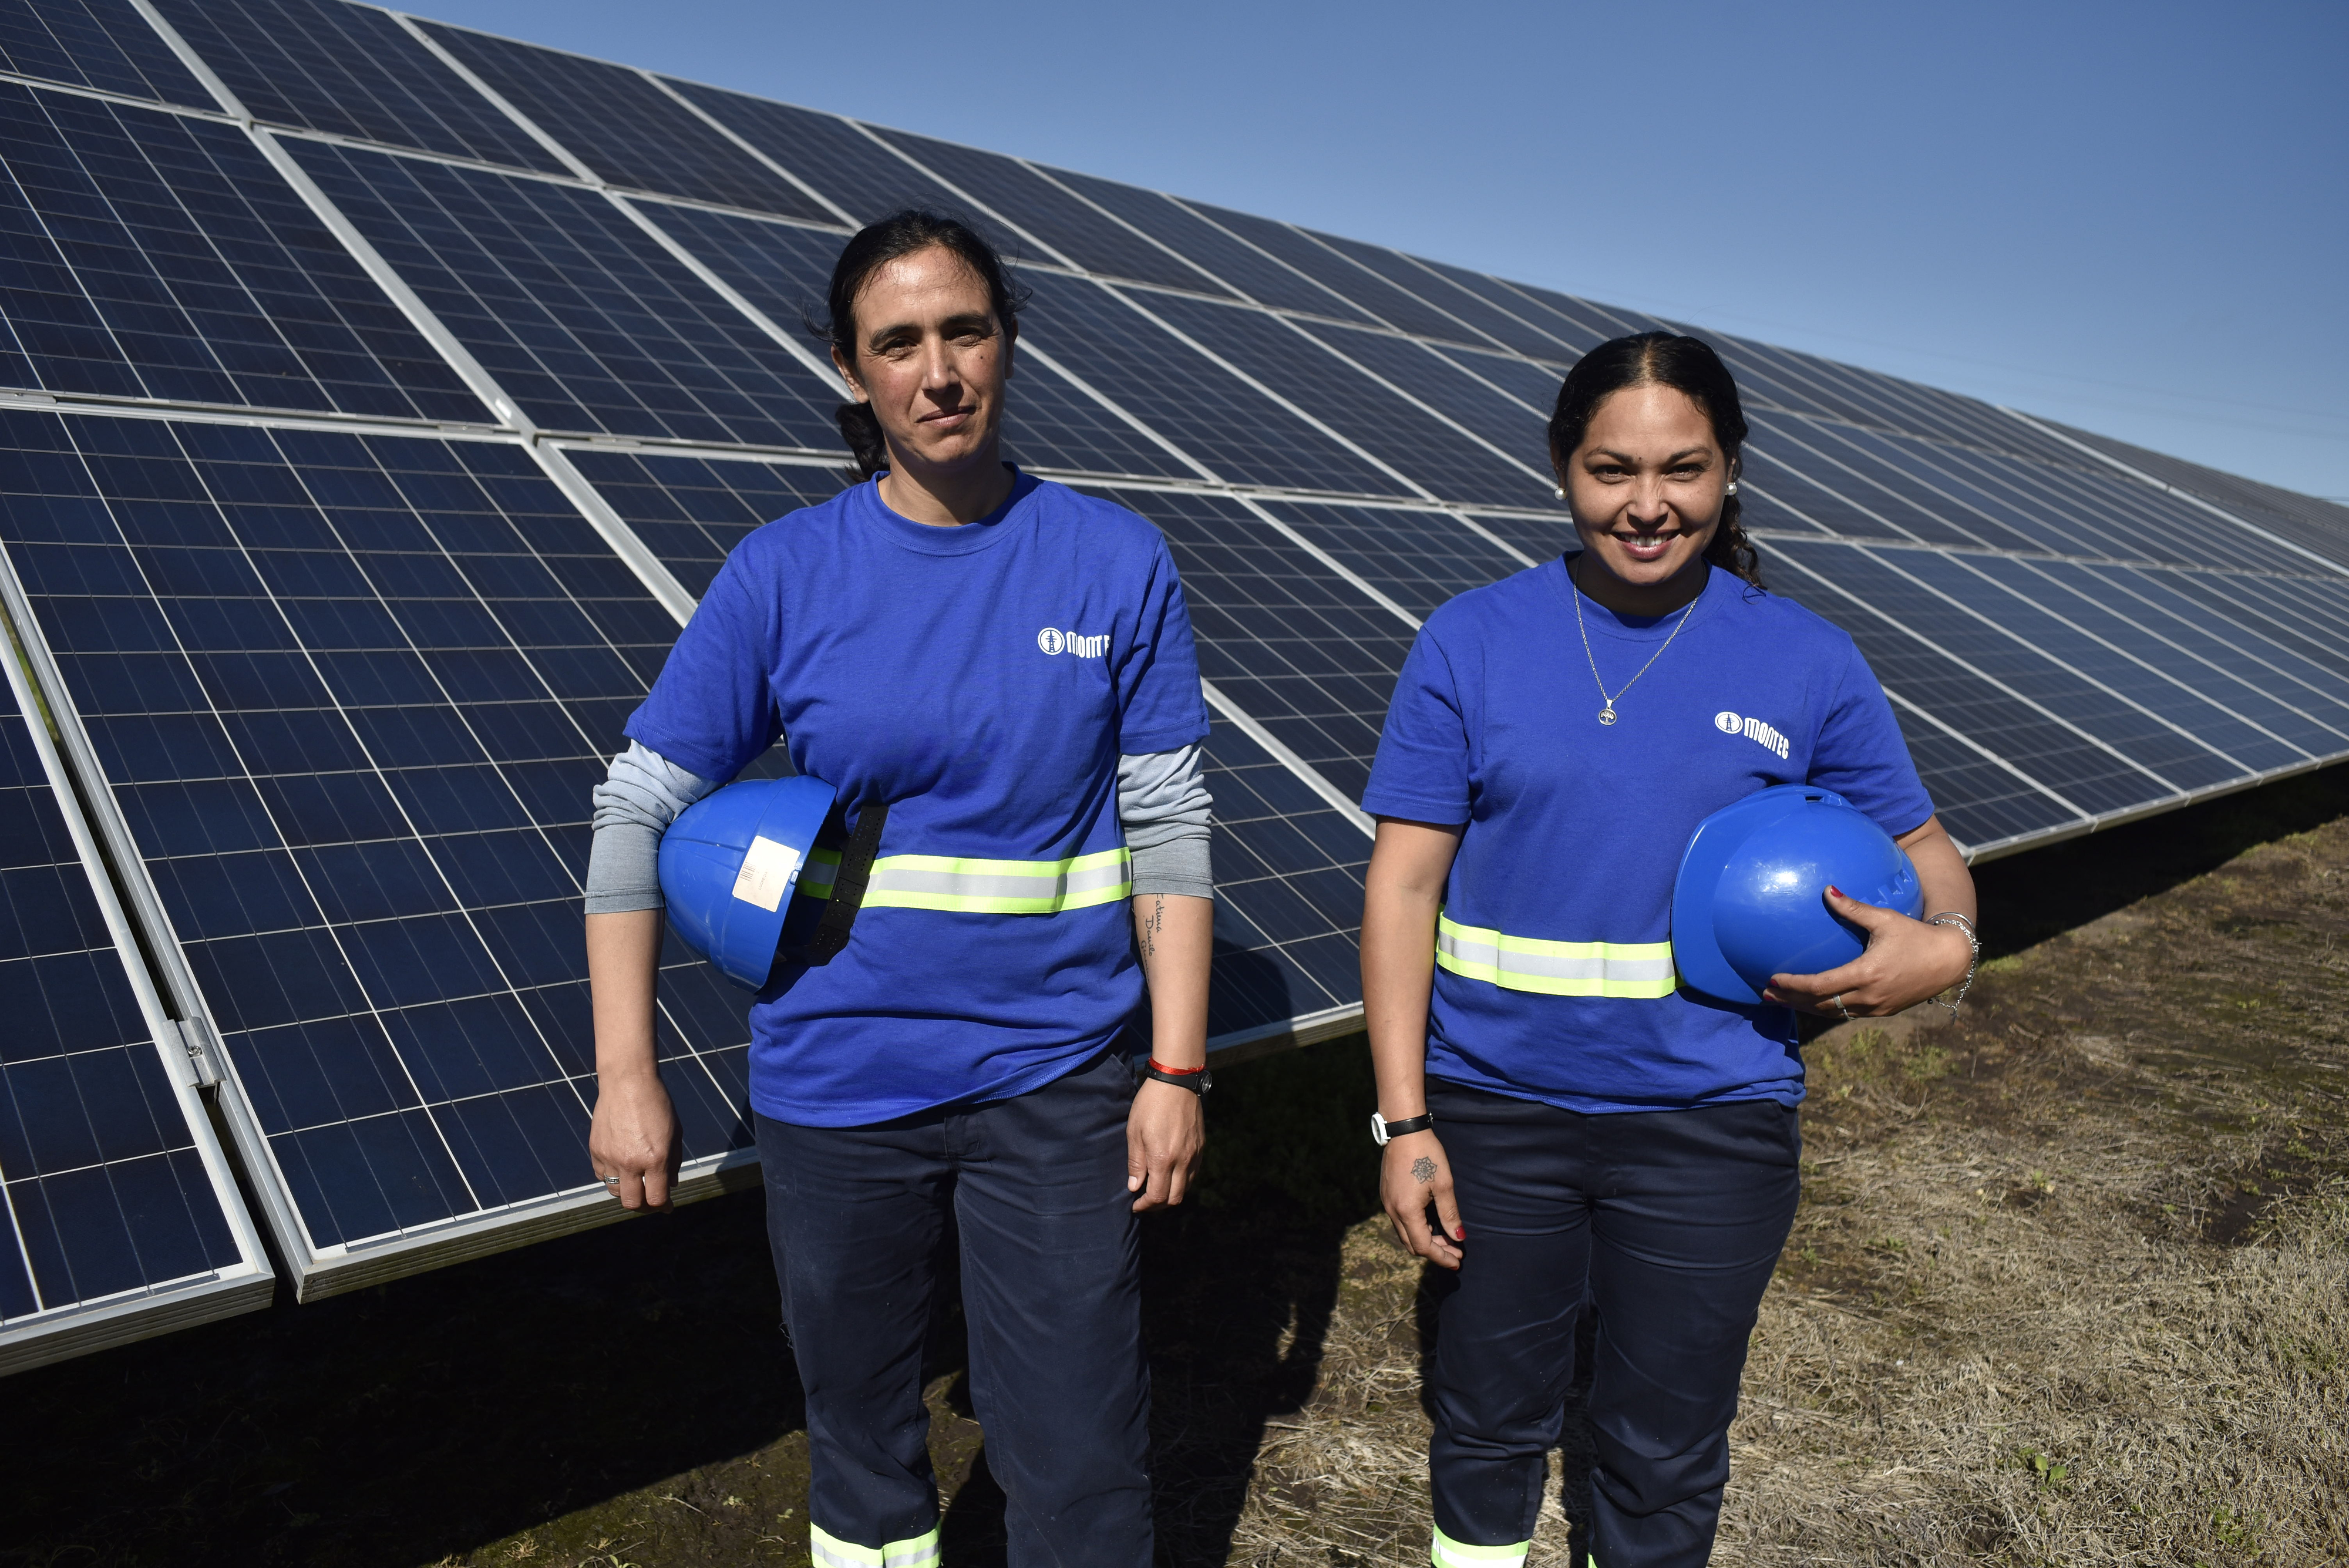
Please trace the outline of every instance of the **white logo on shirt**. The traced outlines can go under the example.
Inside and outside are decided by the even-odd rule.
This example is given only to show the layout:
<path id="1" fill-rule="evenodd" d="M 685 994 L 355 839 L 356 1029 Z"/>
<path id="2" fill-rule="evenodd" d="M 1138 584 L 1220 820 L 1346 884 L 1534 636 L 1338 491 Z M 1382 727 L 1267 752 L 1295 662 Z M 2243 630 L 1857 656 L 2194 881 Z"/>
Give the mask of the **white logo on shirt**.
<path id="1" fill-rule="evenodd" d="M 1743 734 L 1757 742 L 1783 761 L 1788 757 L 1790 746 L 1786 738 L 1769 724 L 1758 719 L 1742 716 L 1731 711 L 1717 712 L 1713 721 L 1715 727 L 1725 734 Z"/>
<path id="2" fill-rule="evenodd" d="M 1064 651 L 1077 658 L 1101 658 L 1107 654 L 1110 639 L 1107 634 L 1088 636 L 1046 628 L 1038 632 L 1037 644 L 1040 650 L 1047 655 L 1057 655 Z"/>

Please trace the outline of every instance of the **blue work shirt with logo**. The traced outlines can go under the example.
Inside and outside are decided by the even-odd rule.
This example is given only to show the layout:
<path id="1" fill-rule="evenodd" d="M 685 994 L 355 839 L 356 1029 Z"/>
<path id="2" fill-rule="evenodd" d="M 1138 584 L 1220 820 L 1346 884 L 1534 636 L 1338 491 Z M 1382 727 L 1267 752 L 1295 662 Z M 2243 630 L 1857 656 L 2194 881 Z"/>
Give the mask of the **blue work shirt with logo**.
<path id="1" fill-rule="evenodd" d="M 1204 740 L 1208 729 L 1185 597 L 1162 536 L 1148 522 L 1116 505 L 1022 473 L 999 510 L 967 526 L 928 527 L 894 514 L 871 481 L 758 529 L 731 552 L 625 732 L 702 778 L 730 780 L 782 735 L 796 769 L 834 785 L 850 806 L 888 803 L 881 855 L 1050 864 L 1123 848 L 1116 805 L 1119 754 L 1164 752 Z M 1047 915 L 865 906 L 844 949 L 827 966 L 782 968 L 751 1007 L 750 1097 L 761 1114 L 805 1126 L 862 1126 L 952 1103 L 1019 1095 L 1084 1064 L 1114 1037 L 1141 998 L 1128 899 L 1122 896 Z"/>
<path id="2" fill-rule="evenodd" d="M 1444 930 L 1463 955 L 1491 954 L 1499 936 L 1544 942 L 1617 944 L 1614 994 L 1547 994 L 1479 977 L 1475 962 L 1440 961 L 1434 979 L 1427 1071 L 1445 1079 L 1581 1112 L 1657 1110 L 1764 1098 L 1798 1103 L 1804 1076 L 1788 1009 L 1734 1005 L 1668 986 L 1671 889 L 1683 850 L 1702 818 L 1765 786 L 1807 783 L 1839 792 L 1895 837 L 1922 826 L 1933 813 L 1885 695 L 1848 635 L 1800 607 L 1715 568 L 1690 610 L 1657 619 L 1620 618 L 1578 592 L 1561 559 L 1451 599 L 1426 621 L 1399 678 L 1362 806 L 1372 814 L 1464 828 L 1444 895 Z M 1600 680 L 1615 696 L 1615 723 L 1602 725 Z"/>

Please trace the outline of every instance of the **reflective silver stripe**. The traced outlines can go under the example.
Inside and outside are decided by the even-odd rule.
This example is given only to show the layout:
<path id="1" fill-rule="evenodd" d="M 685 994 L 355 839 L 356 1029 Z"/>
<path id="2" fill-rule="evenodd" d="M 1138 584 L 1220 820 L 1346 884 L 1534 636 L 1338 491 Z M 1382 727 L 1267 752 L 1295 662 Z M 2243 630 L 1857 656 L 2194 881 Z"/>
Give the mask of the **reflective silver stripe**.
<path id="1" fill-rule="evenodd" d="M 1493 929 L 1463 926 L 1441 915 L 1436 938 L 1436 960 L 1441 966 L 1451 972 L 1512 990 L 1561 996 L 1596 996 L 1624 999 L 1654 999 L 1671 995 L 1678 984 L 1669 943 L 1569 942 L 1509 936 Z"/>
<path id="2" fill-rule="evenodd" d="M 863 907 L 890 907 L 957 912 L 1050 914 L 1118 901 L 1132 896 L 1129 852 L 1122 848 L 1056 861 L 1019 861 L 909 855 L 881 857 L 873 863 Z M 811 856 L 797 886 L 809 897 L 830 898 L 839 861 L 837 852 L 820 851 Z"/>

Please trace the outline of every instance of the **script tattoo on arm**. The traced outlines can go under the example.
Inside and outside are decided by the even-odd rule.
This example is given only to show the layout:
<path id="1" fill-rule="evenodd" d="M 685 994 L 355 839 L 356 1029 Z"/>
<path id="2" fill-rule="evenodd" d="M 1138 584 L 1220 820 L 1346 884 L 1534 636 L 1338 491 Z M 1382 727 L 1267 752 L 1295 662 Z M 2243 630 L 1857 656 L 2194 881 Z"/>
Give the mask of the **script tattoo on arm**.
<path id="1" fill-rule="evenodd" d="M 1141 953 L 1145 968 L 1154 955 L 1156 938 L 1163 929 L 1164 895 L 1154 895 L 1148 910 L 1140 923 L 1139 934 Z"/>
<path id="2" fill-rule="evenodd" d="M 1419 1183 L 1425 1184 L 1432 1180 L 1437 1169 L 1432 1158 L 1423 1156 L 1415 1159 L 1411 1168 L 1413 1174 Z"/>

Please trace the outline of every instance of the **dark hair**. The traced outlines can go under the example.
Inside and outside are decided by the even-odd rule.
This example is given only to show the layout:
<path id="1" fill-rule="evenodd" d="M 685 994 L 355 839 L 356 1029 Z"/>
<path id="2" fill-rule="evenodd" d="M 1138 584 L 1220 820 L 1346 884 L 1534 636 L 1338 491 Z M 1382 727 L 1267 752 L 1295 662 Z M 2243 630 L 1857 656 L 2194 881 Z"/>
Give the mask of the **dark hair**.
<path id="1" fill-rule="evenodd" d="M 848 240 L 834 266 L 830 282 L 825 320 L 807 322 L 808 328 L 854 366 L 857 361 L 854 299 L 874 273 L 887 263 L 934 247 L 944 248 L 961 259 L 986 284 L 993 310 L 1008 333 L 1016 331 L 1017 315 L 1029 292 L 1013 283 L 995 248 L 965 221 L 926 209 L 907 208 L 867 225 Z M 885 444 L 879 421 L 869 404 L 851 400 L 838 405 L 834 416 L 852 455 L 852 473 L 859 482 L 888 467 Z"/>
<path id="2" fill-rule="evenodd" d="M 1714 350 L 1697 337 L 1652 331 L 1603 342 L 1581 358 L 1564 379 L 1547 430 L 1551 456 L 1561 481 L 1599 405 L 1614 392 L 1638 385 L 1663 385 L 1684 393 L 1705 413 L 1734 478 L 1748 430 L 1733 379 Z M 1758 553 L 1740 524 L 1741 500 L 1733 493 L 1725 497 L 1719 524 L 1704 553 L 1706 560 L 1761 587 Z"/>

